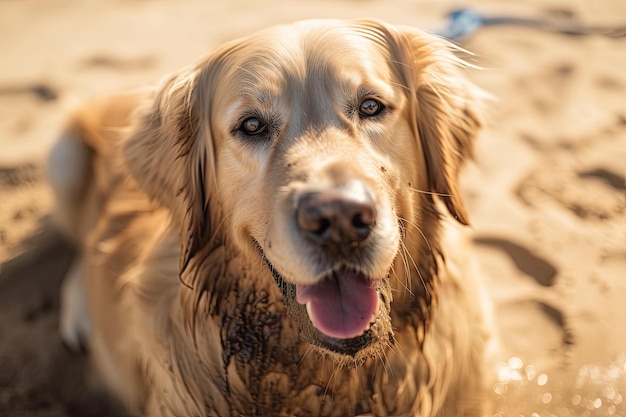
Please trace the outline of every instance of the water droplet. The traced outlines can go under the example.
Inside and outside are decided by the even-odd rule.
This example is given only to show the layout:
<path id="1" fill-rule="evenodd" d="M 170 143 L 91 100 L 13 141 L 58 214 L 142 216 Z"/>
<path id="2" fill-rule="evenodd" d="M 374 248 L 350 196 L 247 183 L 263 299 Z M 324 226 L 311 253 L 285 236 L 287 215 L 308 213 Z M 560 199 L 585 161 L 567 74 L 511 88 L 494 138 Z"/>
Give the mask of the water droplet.
<path id="1" fill-rule="evenodd" d="M 498 371 L 498 378 L 500 382 L 508 383 L 512 380 L 519 381 L 523 380 L 523 377 L 520 372 L 516 369 L 512 369 L 506 364 L 500 364 Z"/>
<path id="2" fill-rule="evenodd" d="M 544 393 L 541 400 L 543 404 L 549 404 L 552 400 L 552 394 L 550 393 Z"/>
<path id="3" fill-rule="evenodd" d="M 587 365 L 586 365 L 584 366 L 583 366 L 579 369 L 578 374 L 580 376 L 585 376 L 589 373 L 589 369 Z"/>
<path id="4" fill-rule="evenodd" d="M 596 410 L 597 409 L 601 407 L 602 407 L 602 402 L 601 398 L 595 398 L 593 402 L 593 406 Z"/>
<path id="5" fill-rule="evenodd" d="M 600 366 L 594 365 L 591 368 L 589 373 L 592 381 L 596 383 L 597 383 L 601 376 L 601 371 L 599 367 Z"/>
<path id="6" fill-rule="evenodd" d="M 617 393 L 614 386 L 610 384 L 605 385 L 607 386 L 602 387 L 601 392 L 602 390 L 602 394 L 605 398 L 609 400 L 613 400 L 617 397 Z"/>
<path id="7" fill-rule="evenodd" d="M 556 415 L 560 417 L 567 417 L 571 415 L 570 410 L 571 409 L 561 406 L 560 406 L 556 408 Z"/>
<path id="8" fill-rule="evenodd" d="M 495 384 L 493 388 L 494 392 L 499 395 L 502 395 L 506 394 L 507 390 L 508 390 L 507 385 L 508 384 L 501 382 L 499 382 Z"/>
<path id="9" fill-rule="evenodd" d="M 532 381 L 535 377 L 537 374 L 537 372 L 535 366 L 531 365 L 527 365 L 525 369 L 526 378 L 530 381 Z"/>
<path id="10" fill-rule="evenodd" d="M 607 382 L 615 381 L 619 379 L 621 372 L 619 368 L 617 366 L 613 365 L 614 366 L 609 367 L 606 372 L 606 376 Z"/>
<path id="11" fill-rule="evenodd" d="M 544 372 L 537 377 L 537 385 L 542 386 L 546 385 L 546 384 L 548 381 L 548 377 Z"/>
<path id="12" fill-rule="evenodd" d="M 517 357 L 512 357 L 508 359 L 507 365 L 512 369 L 519 370 L 523 368 L 523 362 L 521 358 Z"/>
<path id="13" fill-rule="evenodd" d="M 509 371 L 508 367 L 504 364 L 500 364 L 497 371 L 498 375 L 498 379 L 500 382 L 507 383 L 510 381 L 509 376 Z"/>
<path id="14" fill-rule="evenodd" d="M 572 404 L 576 406 L 580 405 L 582 399 L 581 395 L 577 394 L 575 394 L 572 398 Z"/>

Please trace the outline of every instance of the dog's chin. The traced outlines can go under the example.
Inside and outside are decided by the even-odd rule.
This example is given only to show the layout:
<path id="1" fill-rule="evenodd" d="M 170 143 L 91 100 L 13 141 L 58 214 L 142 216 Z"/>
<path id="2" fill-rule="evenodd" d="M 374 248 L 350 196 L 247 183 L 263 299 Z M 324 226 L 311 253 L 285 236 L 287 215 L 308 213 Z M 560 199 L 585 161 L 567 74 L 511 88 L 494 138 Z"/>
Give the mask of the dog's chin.
<path id="1" fill-rule="evenodd" d="M 265 255 L 261 246 L 257 244 L 257 248 L 270 270 L 282 294 L 288 311 L 299 327 L 301 340 L 308 343 L 324 355 L 329 357 L 344 366 L 353 367 L 361 365 L 366 359 L 381 357 L 385 350 L 394 343 L 390 314 L 391 291 L 388 277 L 372 280 L 351 268 L 341 267 L 334 270 L 320 281 L 328 285 L 304 286 L 299 287 L 285 279 Z M 336 300 L 328 305 L 322 297 L 341 297 L 340 290 L 328 289 L 341 280 L 346 280 L 341 284 L 357 295 L 348 300 Z"/>

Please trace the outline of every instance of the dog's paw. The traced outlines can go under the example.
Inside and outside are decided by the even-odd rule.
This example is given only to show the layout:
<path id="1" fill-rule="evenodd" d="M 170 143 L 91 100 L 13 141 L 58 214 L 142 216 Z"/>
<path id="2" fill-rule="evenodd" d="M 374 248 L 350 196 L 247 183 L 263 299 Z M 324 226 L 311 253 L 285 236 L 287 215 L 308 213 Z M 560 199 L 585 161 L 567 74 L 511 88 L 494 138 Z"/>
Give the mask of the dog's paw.
<path id="1" fill-rule="evenodd" d="M 89 318 L 84 281 L 82 274 L 81 261 L 77 260 L 73 264 L 62 285 L 60 297 L 61 300 L 59 330 L 60 336 L 65 346 L 70 350 L 76 352 L 82 352 L 87 350 L 91 329 L 91 323 Z"/>

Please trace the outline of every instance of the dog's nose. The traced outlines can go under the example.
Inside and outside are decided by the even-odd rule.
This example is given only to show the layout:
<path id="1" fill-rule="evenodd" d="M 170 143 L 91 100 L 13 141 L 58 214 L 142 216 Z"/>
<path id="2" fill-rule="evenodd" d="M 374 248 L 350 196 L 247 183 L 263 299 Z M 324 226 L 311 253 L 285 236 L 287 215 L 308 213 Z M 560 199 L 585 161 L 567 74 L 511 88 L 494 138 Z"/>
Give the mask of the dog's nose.
<path id="1" fill-rule="evenodd" d="M 367 238 L 376 223 L 376 209 L 374 203 L 367 193 L 360 198 L 356 198 L 350 195 L 335 191 L 327 192 L 312 192 L 303 194 L 299 199 L 296 209 L 297 225 L 308 239 L 319 245 L 340 250 L 346 249 L 345 245 L 353 245 L 361 242 Z"/>

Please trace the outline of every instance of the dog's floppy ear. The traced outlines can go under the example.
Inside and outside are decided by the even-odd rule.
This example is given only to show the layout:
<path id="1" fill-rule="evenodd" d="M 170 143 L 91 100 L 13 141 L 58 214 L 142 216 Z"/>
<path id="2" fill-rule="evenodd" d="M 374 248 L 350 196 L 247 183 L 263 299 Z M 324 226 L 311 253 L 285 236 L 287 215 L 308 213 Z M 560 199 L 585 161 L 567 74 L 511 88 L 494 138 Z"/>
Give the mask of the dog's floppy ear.
<path id="1" fill-rule="evenodd" d="M 454 54 L 455 47 L 461 53 L 461 49 L 446 40 L 410 27 L 393 27 L 377 21 L 370 22 L 386 40 L 389 51 L 389 58 L 397 73 L 410 93 L 409 103 L 413 116 L 415 135 L 420 140 L 419 147 L 423 152 L 428 175 L 429 191 L 440 197 L 453 217 L 462 224 L 469 224 L 469 218 L 463 202 L 458 183 L 458 171 L 464 161 L 472 155 L 473 143 L 482 125 L 481 111 L 483 98 L 487 95 L 469 81 L 462 70 L 467 64 Z"/>
<path id="2" fill-rule="evenodd" d="M 411 53 L 416 102 L 414 109 L 417 125 L 418 134 L 424 153 L 431 191 L 442 199 L 451 215 L 462 224 L 469 225 L 469 218 L 461 194 L 458 182 L 458 173 L 465 160 L 472 156 L 474 140 L 482 126 L 481 110 L 483 93 L 467 79 L 460 69 L 465 63 L 454 56 L 449 43 L 441 39 L 421 33 L 410 33 L 406 34 Z"/>
<path id="3" fill-rule="evenodd" d="M 206 95 L 210 96 L 210 86 L 202 85 L 203 79 L 210 70 L 199 65 L 176 74 L 164 80 L 154 96 L 139 111 L 137 122 L 124 144 L 124 156 L 131 174 L 143 190 L 152 198 L 162 205 L 169 208 L 175 221 L 179 222 L 181 229 L 181 245 L 180 270 L 181 274 L 197 251 L 205 245 L 209 236 L 211 224 L 211 215 L 209 211 L 210 190 L 214 180 L 214 153 L 205 100 Z"/>

